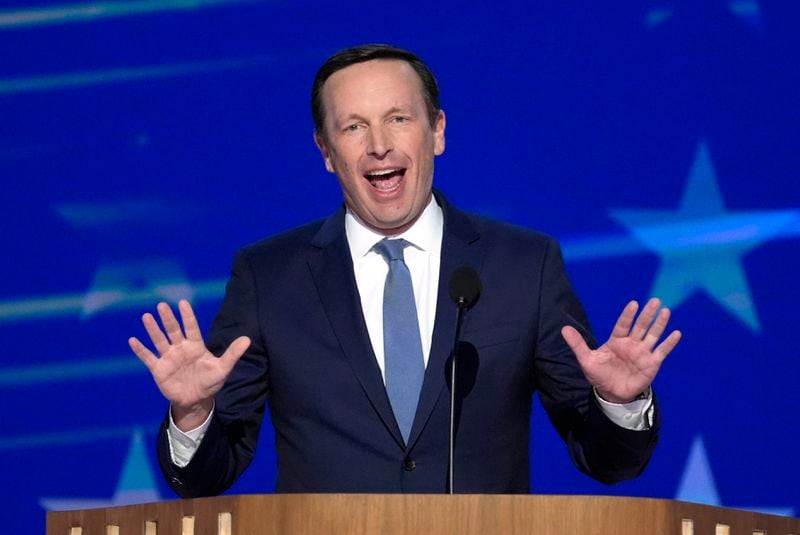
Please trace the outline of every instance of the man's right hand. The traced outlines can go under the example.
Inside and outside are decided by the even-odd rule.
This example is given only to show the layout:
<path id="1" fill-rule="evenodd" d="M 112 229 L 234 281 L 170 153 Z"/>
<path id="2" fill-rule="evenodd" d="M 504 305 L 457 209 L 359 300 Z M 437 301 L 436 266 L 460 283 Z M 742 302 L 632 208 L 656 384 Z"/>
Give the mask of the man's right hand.
<path id="1" fill-rule="evenodd" d="M 163 332 L 152 314 L 146 312 L 142 317 L 142 321 L 157 352 L 158 357 L 135 337 L 128 339 L 130 347 L 137 356 L 149 369 L 160 391 L 172 403 L 172 416 L 176 426 L 183 431 L 194 429 L 205 421 L 213 407 L 214 396 L 222 387 L 234 366 L 250 345 L 250 339 L 245 336 L 239 337 L 232 342 L 221 357 L 217 358 L 206 348 L 194 313 L 188 301 L 182 299 L 178 305 L 185 334 L 168 304 L 161 302 L 156 306 L 164 328 Z"/>

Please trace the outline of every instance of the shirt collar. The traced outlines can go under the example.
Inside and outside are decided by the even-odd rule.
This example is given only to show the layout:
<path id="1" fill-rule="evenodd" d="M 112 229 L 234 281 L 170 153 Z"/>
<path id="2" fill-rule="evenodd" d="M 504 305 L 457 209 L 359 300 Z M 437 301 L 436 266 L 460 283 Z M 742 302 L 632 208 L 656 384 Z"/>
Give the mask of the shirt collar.
<path id="1" fill-rule="evenodd" d="M 396 236 L 391 236 L 392 239 L 404 239 L 420 250 L 428 252 L 435 252 L 440 249 L 443 230 L 443 213 L 441 208 L 435 200 L 435 196 L 431 195 L 431 199 L 416 222 L 406 231 Z M 345 217 L 345 230 L 352 258 L 354 263 L 368 253 L 374 245 L 386 237 L 367 227 L 359 217 L 348 208 Z"/>

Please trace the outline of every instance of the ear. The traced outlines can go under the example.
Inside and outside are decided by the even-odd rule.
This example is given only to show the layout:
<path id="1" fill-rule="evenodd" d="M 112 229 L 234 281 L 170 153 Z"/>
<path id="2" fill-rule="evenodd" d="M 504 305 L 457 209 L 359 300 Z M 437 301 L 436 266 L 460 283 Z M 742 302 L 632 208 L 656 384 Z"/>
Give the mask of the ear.
<path id="1" fill-rule="evenodd" d="M 326 141 L 324 135 L 319 132 L 315 130 L 314 135 L 314 139 L 315 143 L 321 154 L 324 160 L 325 164 L 326 170 L 331 173 L 335 173 L 331 158 L 329 149 Z"/>
<path id="2" fill-rule="evenodd" d="M 440 110 L 434 124 L 434 154 L 437 156 L 441 155 L 445 149 L 445 133 L 446 119 L 444 111 Z"/>

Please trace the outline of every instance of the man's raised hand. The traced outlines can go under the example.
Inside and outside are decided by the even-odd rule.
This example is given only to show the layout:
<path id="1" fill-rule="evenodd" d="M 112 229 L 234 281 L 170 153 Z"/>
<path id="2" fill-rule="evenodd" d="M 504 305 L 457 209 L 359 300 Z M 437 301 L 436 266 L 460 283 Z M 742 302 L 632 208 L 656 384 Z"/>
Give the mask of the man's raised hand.
<path id="1" fill-rule="evenodd" d="M 651 298 L 636 319 L 639 304 L 635 301 L 629 302 L 619 317 L 607 342 L 594 351 L 590 349 L 577 330 L 570 326 L 562 327 L 562 336 L 575 354 L 586 378 L 602 398 L 609 402 L 624 403 L 631 401 L 649 388 L 666 356 L 675 348 L 681 337 L 680 331 L 673 331 L 661 343 L 657 345 L 668 324 L 670 313 L 668 308 L 662 308 L 659 299 Z"/>
<path id="2" fill-rule="evenodd" d="M 158 303 L 157 310 L 163 325 L 163 332 L 152 314 L 146 312 L 142 317 L 143 324 L 157 352 L 158 357 L 135 337 L 128 338 L 129 346 L 150 371 L 160 391 L 171 402 L 173 419 L 180 429 L 187 430 L 197 427 L 206 419 L 212 408 L 214 395 L 220 390 L 234 366 L 250 345 L 250 339 L 244 335 L 233 341 L 220 358 L 215 357 L 205 346 L 195 315 L 188 301 L 182 300 L 178 303 L 183 329 L 167 303 Z"/>

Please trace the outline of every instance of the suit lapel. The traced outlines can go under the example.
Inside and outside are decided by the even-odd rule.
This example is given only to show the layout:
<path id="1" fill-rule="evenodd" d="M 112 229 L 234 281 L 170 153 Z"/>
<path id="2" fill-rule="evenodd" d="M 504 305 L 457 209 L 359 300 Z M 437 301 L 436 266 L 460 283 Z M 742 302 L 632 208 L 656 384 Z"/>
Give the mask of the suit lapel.
<path id="1" fill-rule="evenodd" d="M 372 348 L 363 315 L 344 227 L 344 207 L 324 222 L 311 244 L 319 251 L 309 259 L 309 267 L 320 297 L 323 307 L 341 347 L 364 391 L 381 419 L 398 444 L 403 447 L 404 443 L 388 399 L 380 370 Z M 440 193 L 434 192 L 444 214 L 444 226 L 435 320 L 431 350 L 416 414 L 409 441 L 409 448 L 414 444 L 427 423 L 446 386 L 445 377 L 445 366 L 451 352 L 455 327 L 456 309 L 449 297 L 448 287 L 450 275 L 461 265 L 470 265 L 479 272 L 482 259 L 482 249 L 479 244 L 479 236 L 471 221 L 462 213 L 451 207 Z"/>
<path id="2" fill-rule="evenodd" d="M 404 443 L 387 396 L 380 369 L 373 351 L 364 319 L 359 295 L 356 284 L 351 257 L 344 229 L 344 208 L 326 220 L 312 241 L 312 245 L 319 249 L 318 254 L 310 257 L 309 266 L 324 309 L 341 347 L 364 391 L 381 419 L 401 447 Z"/>
<path id="3" fill-rule="evenodd" d="M 451 351 L 455 332 L 456 308 L 449 298 L 449 279 L 454 270 L 463 265 L 470 265 L 479 273 L 483 256 L 478 233 L 471 221 L 462 213 L 454 209 L 439 192 L 435 191 L 436 197 L 443 209 L 444 227 L 434 328 L 430 354 L 416 415 L 409 440 L 409 446 L 413 446 L 429 419 L 446 386 L 445 367 Z"/>

